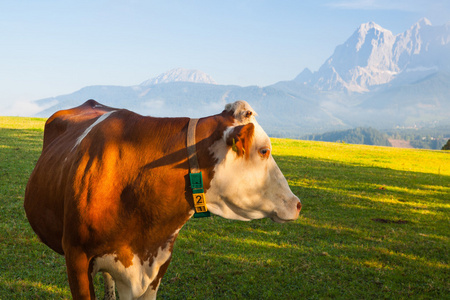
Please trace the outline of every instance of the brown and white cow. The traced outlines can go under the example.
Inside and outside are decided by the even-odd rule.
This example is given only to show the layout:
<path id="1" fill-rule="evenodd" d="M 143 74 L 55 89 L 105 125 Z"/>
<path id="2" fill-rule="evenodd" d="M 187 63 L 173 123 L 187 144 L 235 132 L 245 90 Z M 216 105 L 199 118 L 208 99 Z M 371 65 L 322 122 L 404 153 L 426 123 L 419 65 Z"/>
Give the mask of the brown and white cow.
<path id="1" fill-rule="evenodd" d="M 169 265 L 174 242 L 181 228 L 194 214 L 194 204 L 188 178 L 189 167 L 186 143 L 189 118 L 163 118 L 145 117 L 124 109 L 109 108 L 91 100 L 80 106 L 67 110 L 58 111 L 47 120 L 44 133 L 43 150 L 27 185 L 24 206 L 30 224 L 41 240 L 53 250 L 65 256 L 70 287 L 74 299 L 95 299 L 92 279 L 97 272 L 104 272 L 107 287 L 106 296 L 114 294 L 114 281 L 121 299 L 154 299 L 160 282 Z M 300 201 L 292 192 L 272 156 L 270 139 L 256 121 L 253 109 L 244 100 L 227 105 L 221 114 L 199 119 L 195 136 L 198 164 L 202 172 L 208 211 L 228 219 L 249 220 L 268 217 L 277 222 L 297 220 L 301 207 Z"/>

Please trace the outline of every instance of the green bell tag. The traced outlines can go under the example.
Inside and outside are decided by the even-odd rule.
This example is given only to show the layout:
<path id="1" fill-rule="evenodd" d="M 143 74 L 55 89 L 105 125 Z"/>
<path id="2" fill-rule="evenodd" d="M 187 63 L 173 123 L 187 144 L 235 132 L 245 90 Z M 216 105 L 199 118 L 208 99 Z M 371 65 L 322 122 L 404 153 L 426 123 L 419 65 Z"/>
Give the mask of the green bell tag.
<path id="1" fill-rule="evenodd" d="M 194 207 L 195 211 L 194 216 L 194 218 L 206 217 L 210 217 L 210 212 L 208 210 L 206 205 L 206 201 L 203 186 L 202 173 L 200 172 L 198 173 L 189 173 L 192 192 L 193 193 Z"/>

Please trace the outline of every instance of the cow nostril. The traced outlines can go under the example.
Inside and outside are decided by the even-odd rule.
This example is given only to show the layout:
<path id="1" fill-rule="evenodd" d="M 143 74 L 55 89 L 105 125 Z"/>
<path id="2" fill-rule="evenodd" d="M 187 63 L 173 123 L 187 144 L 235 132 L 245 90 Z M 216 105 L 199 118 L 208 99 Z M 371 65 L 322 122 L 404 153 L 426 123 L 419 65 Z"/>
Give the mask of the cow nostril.
<path id="1" fill-rule="evenodd" d="M 297 204 L 297 209 L 299 213 L 302 207 L 302 205 L 299 201 Z"/>

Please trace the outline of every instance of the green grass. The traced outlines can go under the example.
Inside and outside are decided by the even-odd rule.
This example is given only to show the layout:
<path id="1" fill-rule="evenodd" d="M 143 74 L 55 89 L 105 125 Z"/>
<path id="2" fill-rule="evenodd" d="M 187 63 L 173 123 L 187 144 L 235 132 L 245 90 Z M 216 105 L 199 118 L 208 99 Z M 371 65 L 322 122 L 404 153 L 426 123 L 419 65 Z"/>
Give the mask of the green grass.
<path id="1" fill-rule="evenodd" d="M 274 156 L 285 175 L 294 193 L 302 199 L 303 209 L 298 221 L 286 224 L 276 224 L 267 219 L 248 222 L 229 221 L 218 217 L 190 220 L 181 231 L 176 243 L 172 262 L 164 278 L 158 295 L 160 299 L 280 299 L 448 299 L 450 294 L 450 269 L 449 265 L 450 233 L 450 152 L 401 149 L 343 144 L 273 139 Z M 23 209 L 23 196 L 26 183 L 41 151 L 44 119 L 0 117 L 0 299 L 54 299 L 71 298 L 63 258 L 39 242 L 28 224 Z M 97 275 L 96 288 L 101 292 L 101 279 Z M 103 293 L 97 292 L 100 299 Z"/>

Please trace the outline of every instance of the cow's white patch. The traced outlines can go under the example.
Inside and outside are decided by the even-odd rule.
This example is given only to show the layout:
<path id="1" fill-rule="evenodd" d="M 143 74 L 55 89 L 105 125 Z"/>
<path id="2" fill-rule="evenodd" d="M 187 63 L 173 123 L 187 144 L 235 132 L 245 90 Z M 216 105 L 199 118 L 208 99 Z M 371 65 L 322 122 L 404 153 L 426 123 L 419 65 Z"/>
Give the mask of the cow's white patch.
<path id="1" fill-rule="evenodd" d="M 210 151 L 218 161 L 210 187 L 206 193 L 207 204 L 210 211 L 225 218 L 240 220 L 249 220 L 269 217 L 278 222 L 297 219 L 299 213 L 297 207 L 299 200 L 291 191 L 286 180 L 271 155 L 265 158 L 258 153 L 262 149 L 271 149 L 270 139 L 252 115 L 249 119 L 254 125 L 254 135 L 248 158 L 238 157 L 226 143 L 227 137 L 232 131 L 233 127 L 227 128 L 224 133 L 223 139 L 219 140 L 210 147 Z M 241 120 L 238 124 L 242 124 Z"/>
<path id="2" fill-rule="evenodd" d="M 92 124 L 79 136 L 72 150 L 76 148 L 89 133 L 94 127 L 103 121 L 111 115 L 111 114 L 116 111 L 111 111 L 102 115 Z"/>
<path id="3" fill-rule="evenodd" d="M 118 260 L 116 254 L 111 254 L 98 257 L 94 260 L 93 265 L 92 276 L 93 278 L 97 272 L 105 272 L 110 274 L 116 284 L 120 299 L 156 299 L 157 290 L 159 285 L 159 282 L 155 290 L 150 284 L 155 280 L 161 266 L 168 261 L 171 256 L 170 245 L 177 236 L 180 229 L 178 229 L 171 235 L 165 248 L 160 247 L 155 256 L 146 261 L 142 261 L 137 255 L 134 255 L 130 266 L 126 267 Z M 107 285 L 110 286 L 111 282 Z"/>
<path id="4" fill-rule="evenodd" d="M 115 281 L 120 299 L 136 299 L 148 293 L 151 294 L 151 289 L 150 285 L 156 277 L 159 271 L 159 268 L 170 258 L 171 254 L 170 249 L 163 249 L 160 247 L 151 264 L 150 261 L 141 261 L 137 255 L 133 256 L 132 265 L 126 268 L 119 260 L 116 260 L 117 256 L 115 254 L 107 255 L 96 258 L 93 267 L 92 275 L 94 276 L 97 272 L 102 271 L 109 273 Z M 156 290 L 153 291 L 156 297 Z"/>

